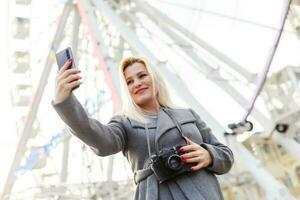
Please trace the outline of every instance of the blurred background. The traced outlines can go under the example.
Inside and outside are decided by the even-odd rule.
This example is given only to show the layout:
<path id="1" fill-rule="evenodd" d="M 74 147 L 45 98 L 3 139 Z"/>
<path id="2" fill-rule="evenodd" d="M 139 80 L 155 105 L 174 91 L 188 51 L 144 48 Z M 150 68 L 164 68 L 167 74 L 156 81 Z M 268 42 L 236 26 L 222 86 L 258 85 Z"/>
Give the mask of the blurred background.
<path id="1" fill-rule="evenodd" d="M 74 92 L 90 116 L 106 124 L 121 106 L 117 73 L 120 60 L 128 55 L 139 55 L 148 58 L 150 64 L 161 72 L 169 85 L 174 102 L 186 107 L 192 107 L 207 123 L 219 139 L 233 150 L 235 155 L 235 163 L 229 174 L 218 176 L 226 200 L 300 199 L 300 64 L 300 1 L 270 0 L 230 0 L 226 1 L 216 0 L 67 0 L 2 0 L 0 8 L 0 59 L 2 67 L 0 75 L 1 103 L 1 127 L 0 152 L 1 163 L 0 178 L 0 194 L 3 199 L 92 199 L 132 199 L 135 186 L 132 179 L 133 175 L 126 159 L 121 153 L 107 157 L 98 157 L 85 145 L 70 133 L 51 105 L 54 92 L 54 83 L 57 69 L 55 53 L 67 47 L 72 47 L 76 65 L 82 71 L 83 84 Z M 260 85 L 263 87 L 252 110 L 251 105 Z M 285 23 L 278 46 L 275 41 L 279 38 L 282 22 Z M 288 8 L 288 18 L 284 18 Z M 268 61 L 272 62 L 268 71 Z M 274 58 L 270 55 L 275 52 Z"/>

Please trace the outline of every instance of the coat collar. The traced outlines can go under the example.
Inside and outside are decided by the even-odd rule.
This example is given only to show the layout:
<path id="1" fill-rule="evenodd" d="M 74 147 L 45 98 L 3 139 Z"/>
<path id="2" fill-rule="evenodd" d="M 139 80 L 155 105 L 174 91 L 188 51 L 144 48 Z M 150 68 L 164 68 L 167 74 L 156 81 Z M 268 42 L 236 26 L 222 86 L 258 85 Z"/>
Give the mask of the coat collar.
<path id="1" fill-rule="evenodd" d="M 157 144 L 159 139 L 166 133 L 169 132 L 167 131 L 176 127 L 176 125 L 173 121 L 169 115 L 170 113 L 174 119 L 180 124 L 182 124 L 190 122 L 195 122 L 196 120 L 192 113 L 189 110 L 185 109 L 173 109 L 161 107 L 161 108 L 158 114 L 157 124 L 147 124 L 147 125 L 149 129 L 156 128 L 155 141 L 156 145 Z M 130 119 L 131 126 L 134 128 L 138 128 L 145 129 L 145 124 L 142 123 L 132 119 Z"/>
<path id="2" fill-rule="evenodd" d="M 130 122 L 132 127 L 134 128 L 138 128 L 145 129 L 145 124 L 140 122 L 133 119 L 129 119 Z M 149 129 L 156 128 L 157 125 L 152 123 L 151 123 L 147 124 L 147 125 Z"/>
<path id="3" fill-rule="evenodd" d="M 157 124 L 149 123 L 147 125 L 149 129 L 154 128 L 159 129 L 157 128 L 162 129 L 162 130 L 158 132 L 164 131 L 171 128 L 175 127 L 176 125 L 170 121 L 171 119 L 164 111 L 166 108 L 161 107 L 159 111 L 157 120 Z M 145 124 L 141 122 L 137 121 L 133 119 L 130 119 L 131 126 L 134 128 L 140 128 L 145 129 Z"/>

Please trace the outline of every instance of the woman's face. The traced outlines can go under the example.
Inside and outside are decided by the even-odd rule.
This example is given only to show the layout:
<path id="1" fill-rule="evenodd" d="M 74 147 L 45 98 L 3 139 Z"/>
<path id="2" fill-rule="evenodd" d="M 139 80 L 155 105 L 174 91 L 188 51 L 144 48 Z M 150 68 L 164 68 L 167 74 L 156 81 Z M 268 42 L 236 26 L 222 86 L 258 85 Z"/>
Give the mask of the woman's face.
<path id="1" fill-rule="evenodd" d="M 137 62 L 133 64 L 128 66 L 124 71 L 124 75 L 127 85 L 130 94 L 132 98 L 137 105 L 142 108 L 152 103 L 156 100 L 156 95 L 154 95 L 154 90 L 151 77 L 146 68 L 143 64 Z"/>

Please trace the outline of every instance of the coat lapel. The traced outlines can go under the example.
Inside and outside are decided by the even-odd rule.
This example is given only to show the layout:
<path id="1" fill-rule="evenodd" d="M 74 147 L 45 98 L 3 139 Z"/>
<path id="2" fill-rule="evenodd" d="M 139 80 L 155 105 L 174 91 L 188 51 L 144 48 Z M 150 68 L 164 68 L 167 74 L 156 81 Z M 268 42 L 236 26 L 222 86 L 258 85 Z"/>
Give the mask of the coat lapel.
<path id="1" fill-rule="evenodd" d="M 170 117 L 170 116 L 163 110 L 167 108 L 161 108 L 158 117 L 156 131 L 155 140 L 155 144 L 158 144 L 158 142 L 162 135 L 168 131 L 168 130 L 176 127 L 176 124 L 174 124 Z"/>
<path id="2" fill-rule="evenodd" d="M 160 138 L 171 129 L 176 127 L 176 125 L 173 121 L 169 115 L 170 113 L 174 119 L 178 122 L 180 126 L 183 124 L 188 123 L 192 123 L 196 121 L 195 117 L 192 114 L 192 113 L 187 110 L 176 110 L 172 109 L 165 108 L 161 108 L 159 113 L 158 118 L 156 132 L 155 140 L 156 148 L 158 148 L 157 144 L 158 144 Z M 166 113 L 165 109 L 168 109 L 167 110 L 169 114 Z"/>

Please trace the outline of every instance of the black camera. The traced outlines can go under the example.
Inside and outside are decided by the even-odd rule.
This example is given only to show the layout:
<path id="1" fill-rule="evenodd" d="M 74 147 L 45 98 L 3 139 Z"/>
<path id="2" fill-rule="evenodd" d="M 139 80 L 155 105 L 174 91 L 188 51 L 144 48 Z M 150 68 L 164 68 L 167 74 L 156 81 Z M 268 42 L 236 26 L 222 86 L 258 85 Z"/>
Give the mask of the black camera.
<path id="1" fill-rule="evenodd" d="M 180 145 L 178 146 L 174 146 L 169 149 L 164 149 L 160 151 L 158 155 L 156 154 L 152 155 L 152 163 L 151 167 L 153 171 L 160 183 L 161 183 L 175 177 L 185 173 L 194 165 L 192 164 L 186 164 L 181 160 L 180 155 L 185 154 L 179 151 L 179 150 L 182 146 Z"/>

